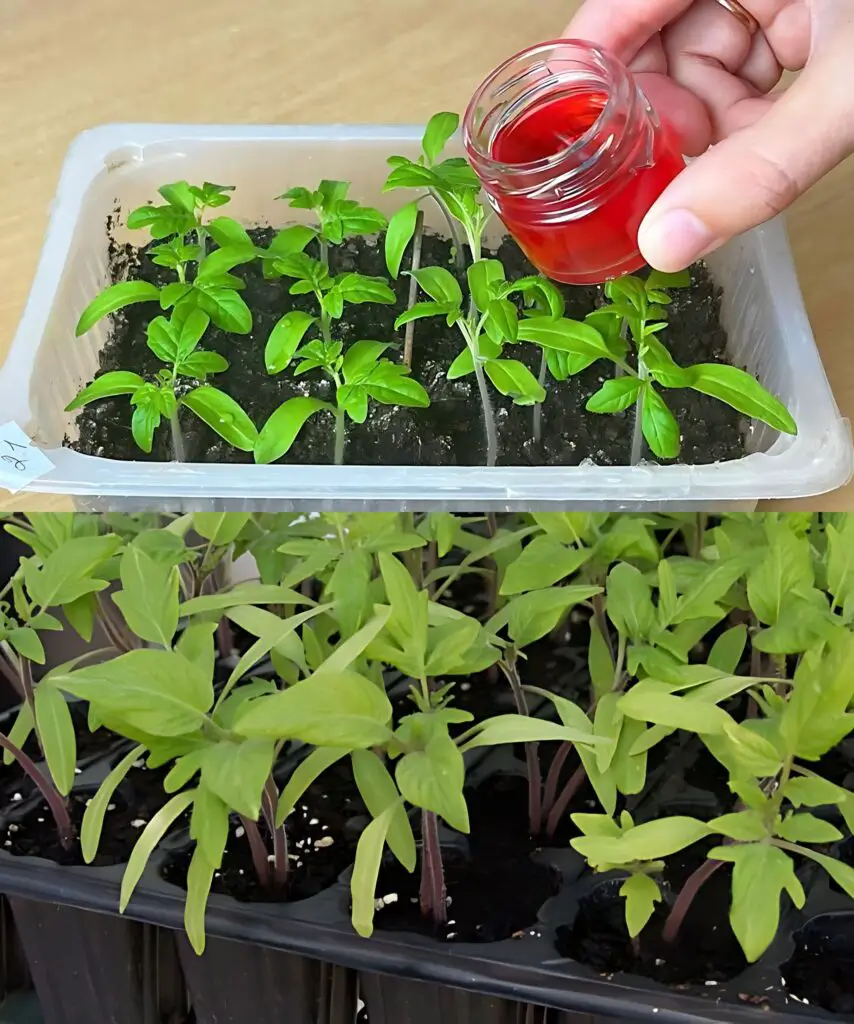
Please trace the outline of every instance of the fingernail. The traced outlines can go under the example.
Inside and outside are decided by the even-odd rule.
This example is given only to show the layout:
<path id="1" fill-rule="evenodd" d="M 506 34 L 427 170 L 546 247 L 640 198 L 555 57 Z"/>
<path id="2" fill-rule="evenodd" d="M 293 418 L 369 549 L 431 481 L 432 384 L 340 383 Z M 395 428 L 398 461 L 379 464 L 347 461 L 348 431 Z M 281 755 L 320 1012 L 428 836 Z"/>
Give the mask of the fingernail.
<path id="1" fill-rule="evenodd" d="M 676 209 L 649 216 L 642 223 L 639 233 L 639 246 L 644 257 L 651 266 L 664 272 L 674 272 L 684 269 L 706 252 L 713 246 L 714 237 L 708 226 L 690 210 Z"/>

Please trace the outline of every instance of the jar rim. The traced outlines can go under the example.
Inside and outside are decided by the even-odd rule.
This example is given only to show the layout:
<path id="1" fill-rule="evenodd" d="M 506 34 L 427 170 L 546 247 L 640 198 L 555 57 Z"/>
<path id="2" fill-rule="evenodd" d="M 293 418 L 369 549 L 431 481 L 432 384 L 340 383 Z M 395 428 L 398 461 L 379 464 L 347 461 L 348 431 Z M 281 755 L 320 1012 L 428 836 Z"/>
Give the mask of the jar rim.
<path id="1" fill-rule="evenodd" d="M 495 68 L 476 90 L 466 110 L 463 121 L 463 142 L 466 148 L 474 151 L 479 159 L 488 161 L 495 169 L 519 175 L 543 171 L 564 161 L 575 153 L 585 149 L 601 131 L 603 126 L 612 116 L 619 100 L 614 89 L 608 90 L 605 104 L 593 124 L 585 132 L 566 147 L 549 156 L 532 161 L 510 164 L 497 160 L 488 149 L 484 149 L 471 130 L 475 119 L 475 112 L 479 102 L 500 75 L 522 59 L 544 51 L 572 47 L 585 51 L 598 59 L 607 70 L 622 69 L 622 65 L 605 49 L 586 40 L 571 38 L 561 38 L 535 44 L 520 51 Z"/>

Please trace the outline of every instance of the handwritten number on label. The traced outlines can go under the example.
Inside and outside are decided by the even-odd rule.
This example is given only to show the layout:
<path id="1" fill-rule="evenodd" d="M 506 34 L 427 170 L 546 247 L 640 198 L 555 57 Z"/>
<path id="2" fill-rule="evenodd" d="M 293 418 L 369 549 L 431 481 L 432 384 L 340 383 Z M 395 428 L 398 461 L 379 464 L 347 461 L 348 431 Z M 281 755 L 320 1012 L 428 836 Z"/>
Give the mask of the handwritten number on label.
<path id="1" fill-rule="evenodd" d="M 19 451 L 23 452 L 27 451 L 28 445 L 19 444 L 8 439 L 3 439 L 3 443 L 11 450 L 12 454 L 3 454 L 0 458 L 18 472 L 24 472 L 27 467 L 27 461 L 16 453 Z"/>

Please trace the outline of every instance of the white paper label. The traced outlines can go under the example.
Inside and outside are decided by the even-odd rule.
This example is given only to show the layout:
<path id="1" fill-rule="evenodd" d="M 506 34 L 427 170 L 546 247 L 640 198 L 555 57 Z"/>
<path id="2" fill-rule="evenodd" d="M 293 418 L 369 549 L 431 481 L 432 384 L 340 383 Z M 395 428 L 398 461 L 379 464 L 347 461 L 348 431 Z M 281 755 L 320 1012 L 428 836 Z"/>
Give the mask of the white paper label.
<path id="1" fill-rule="evenodd" d="M 24 489 L 33 481 L 51 472 L 55 467 L 48 457 L 40 450 L 16 423 L 8 422 L 0 426 L 0 488 L 15 494 Z"/>

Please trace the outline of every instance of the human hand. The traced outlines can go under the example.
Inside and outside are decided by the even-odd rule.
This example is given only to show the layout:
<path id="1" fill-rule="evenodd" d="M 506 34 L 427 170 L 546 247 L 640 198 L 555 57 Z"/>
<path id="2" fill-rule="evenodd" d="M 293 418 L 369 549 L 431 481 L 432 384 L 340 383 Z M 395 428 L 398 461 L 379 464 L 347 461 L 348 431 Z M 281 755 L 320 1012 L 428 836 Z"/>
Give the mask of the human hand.
<path id="1" fill-rule="evenodd" d="M 686 156 L 700 156 L 674 181 L 649 212 L 640 229 L 639 244 L 646 261 L 662 271 L 678 271 L 735 236 L 783 211 L 801 194 L 854 150 L 854 0 L 742 0 L 742 5 L 759 23 L 755 35 L 717 0 L 586 0 L 563 37 L 584 39 L 607 48 L 630 67 L 658 113 L 678 133 Z M 786 92 L 768 96 L 781 79 L 784 69 L 803 72 Z"/>

